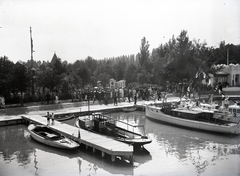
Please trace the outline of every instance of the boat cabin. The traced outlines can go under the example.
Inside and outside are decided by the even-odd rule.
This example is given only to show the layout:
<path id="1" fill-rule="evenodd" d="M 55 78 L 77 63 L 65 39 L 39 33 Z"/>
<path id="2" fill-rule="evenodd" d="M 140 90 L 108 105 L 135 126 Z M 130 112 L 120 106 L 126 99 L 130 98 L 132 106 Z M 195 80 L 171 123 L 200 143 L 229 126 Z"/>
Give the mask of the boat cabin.
<path id="1" fill-rule="evenodd" d="M 232 117 L 238 118 L 239 121 L 240 119 L 240 106 L 239 106 L 237 104 L 229 106 L 229 112 L 234 116 Z"/>

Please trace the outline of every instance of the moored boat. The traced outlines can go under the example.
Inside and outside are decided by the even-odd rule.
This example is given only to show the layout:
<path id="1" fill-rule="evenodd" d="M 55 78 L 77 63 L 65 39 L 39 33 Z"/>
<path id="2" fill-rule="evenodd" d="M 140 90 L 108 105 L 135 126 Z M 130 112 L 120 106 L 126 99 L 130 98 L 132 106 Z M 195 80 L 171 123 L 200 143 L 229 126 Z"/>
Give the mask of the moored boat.
<path id="1" fill-rule="evenodd" d="M 212 112 L 210 111 L 208 112 L 200 109 L 197 111 L 193 109 L 189 108 L 168 108 L 151 106 L 147 106 L 145 109 L 145 113 L 148 118 L 151 119 L 162 122 L 183 127 L 212 132 L 221 133 L 236 134 L 240 134 L 240 127 L 239 120 L 236 122 L 229 121 L 228 119 L 219 118 L 219 116 L 214 115 L 218 112 L 214 111 Z M 221 116 L 224 116 L 225 112 L 221 112 Z M 219 110 L 218 113 L 220 113 Z"/>
<path id="2" fill-rule="evenodd" d="M 71 120 L 69 119 L 75 118 L 75 115 L 73 114 L 64 114 L 62 115 L 55 115 L 55 120 L 62 121 Z"/>
<path id="3" fill-rule="evenodd" d="M 136 111 L 137 107 L 136 109 L 136 106 L 132 106 L 134 107 L 126 107 L 122 108 L 122 111 L 127 112 L 131 112 Z"/>
<path id="4" fill-rule="evenodd" d="M 64 136 L 45 125 L 40 125 L 30 124 L 28 127 L 28 129 L 32 137 L 33 138 L 37 141 L 50 146 L 59 148 L 68 149 L 73 149 L 79 147 L 79 144 L 76 142 Z"/>
<path id="5" fill-rule="evenodd" d="M 75 123 L 75 126 L 80 127 L 78 128 L 86 129 L 90 131 L 108 136 L 113 138 L 119 141 L 127 143 L 132 145 L 135 147 L 140 147 L 144 145 L 152 142 L 152 140 L 145 134 L 145 130 L 143 125 L 134 125 L 118 120 L 106 115 L 104 115 L 101 113 L 94 113 L 90 115 L 82 116 L 78 117 Z M 142 128 L 144 134 L 141 134 L 136 132 L 136 128 Z"/>

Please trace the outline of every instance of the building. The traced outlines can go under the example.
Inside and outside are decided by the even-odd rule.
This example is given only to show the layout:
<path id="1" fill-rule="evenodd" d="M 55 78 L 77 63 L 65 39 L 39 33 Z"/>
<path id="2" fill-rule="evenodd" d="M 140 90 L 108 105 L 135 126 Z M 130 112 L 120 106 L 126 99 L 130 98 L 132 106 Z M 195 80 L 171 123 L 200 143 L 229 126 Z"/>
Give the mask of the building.
<path id="1" fill-rule="evenodd" d="M 228 65 L 222 64 L 220 65 L 216 65 L 215 68 L 220 68 L 221 70 L 215 73 L 214 77 L 214 81 L 217 83 L 219 82 L 224 83 L 228 83 L 229 86 L 240 86 L 240 65 L 238 64 L 230 64 Z"/>
<path id="2" fill-rule="evenodd" d="M 109 83 L 110 88 L 125 88 L 126 86 L 126 81 L 124 80 L 117 81 L 113 79 L 111 79 L 110 78 Z"/>

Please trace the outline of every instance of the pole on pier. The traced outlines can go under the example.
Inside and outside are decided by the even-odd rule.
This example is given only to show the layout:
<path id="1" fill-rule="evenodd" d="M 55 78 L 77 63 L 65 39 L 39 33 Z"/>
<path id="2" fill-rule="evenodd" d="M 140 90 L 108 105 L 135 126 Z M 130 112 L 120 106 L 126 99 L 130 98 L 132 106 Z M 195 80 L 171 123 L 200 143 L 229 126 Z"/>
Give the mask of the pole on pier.
<path id="1" fill-rule="evenodd" d="M 102 157 L 105 157 L 105 154 L 102 150 Z"/>
<path id="2" fill-rule="evenodd" d="M 116 157 L 114 156 L 116 155 L 112 155 L 111 157 L 111 161 L 114 162 L 115 162 Z"/>

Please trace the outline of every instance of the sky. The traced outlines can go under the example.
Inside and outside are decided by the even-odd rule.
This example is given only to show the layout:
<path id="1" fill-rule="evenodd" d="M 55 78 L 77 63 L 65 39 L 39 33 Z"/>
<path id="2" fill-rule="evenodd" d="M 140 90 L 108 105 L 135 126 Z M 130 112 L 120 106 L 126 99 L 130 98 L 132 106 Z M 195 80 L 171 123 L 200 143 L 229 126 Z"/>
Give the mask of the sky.
<path id="1" fill-rule="evenodd" d="M 20 60 L 24 62 L 31 59 L 30 25 L 32 29 L 33 48 L 34 50 L 33 59 L 37 61 L 51 61 L 54 53 L 63 61 L 67 61 L 72 64 L 77 60 L 84 60 L 89 56 L 95 59 L 102 59 L 134 54 L 135 56 L 140 50 L 141 40 L 144 36 L 150 45 L 149 50 L 159 47 L 160 44 L 165 44 L 174 35 L 176 39 L 182 30 L 187 30 L 190 40 L 196 39 L 201 43 L 206 42 L 209 47 L 218 47 L 221 41 L 225 41 L 226 44 L 240 44 L 240 0 L 0 0 L 0 57 L 7 56 L 9 60 L 16 62 Z"/>

